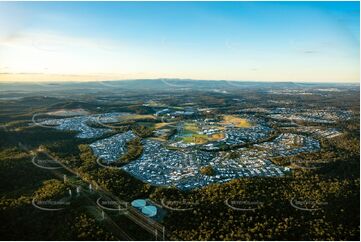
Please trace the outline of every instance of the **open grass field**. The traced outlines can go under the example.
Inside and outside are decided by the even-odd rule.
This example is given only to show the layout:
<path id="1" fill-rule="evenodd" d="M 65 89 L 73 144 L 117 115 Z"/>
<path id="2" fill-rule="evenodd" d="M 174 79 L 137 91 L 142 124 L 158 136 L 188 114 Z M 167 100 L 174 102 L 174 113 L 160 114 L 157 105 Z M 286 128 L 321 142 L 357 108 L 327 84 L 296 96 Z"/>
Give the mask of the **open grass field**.
<path id="1" fill-rule="evenodd" d="M 204 144 L 211 141 L 216 141 L 225 137 L 223 133 L 219 133 L 215 134 L 209 136 L 204 134 L 199 134 L 197 133 L 201 130 L 200 129 L 196 123 L 185 123 L 184 126 L 183 135 L 182 140 L 187 143 Z"/>
<path id="2" fill-rule="evenodd" d="M 166 140 L 166 139 L 161 137 L 152 137 L 148 139 L 158 141 L 165 142 Z"/>
<path id="3" fill-rule="evenodd" d="M 163 103 L 151 100 L 152 101 L 147 102 L 145 105 L 149 107 L 163 107 L 167 106 Z"/>
<path id="4" fill-rule="evenodd" d="M 186 136 L 182 138 L 183 141 L 187 143 L 204 144 L 211 141 L 216 141 L 224 138 L 224 134 L 220 133 L 216 134 L 214 134 L 210 136 L 203 134 L 193 134 L 190 136 Z"/>
<path id="5" fill-rule="evenodd" d="M 145 115 L 135 114 L 133 115 L 129 115 L 121 116 L 121 119 L 124 120 L 128 121 L 131 120 L 137 120 L 150 119 L 154 119 L 156 118 L 152 115 Z"/>
<path id="6" fill-rule="evenodd" d="M 175 123 L 173 122 L 168 123 L 166 122 L 159 122 L 161 123 L 156 123 L 154 126 L 155 129 L 160 129 L 169 125 L 171 125 Z"/>
<path id="7" fill-rule="evenodd" d="M 187 136 L 182 138 L 183 141 L 187 143 L 203 144 L 208 142 L 208 137 L 207 135 L 199 134 L 194 134 L 191 136 Z"/>
<path id="8" fill-rule="evenodd" d="M 184 126 L 184 130 L 192 132 L 196 132 L 200 131 L 199 126 L 198 128 L 197 124 L 193 123 L 185 123 Z"/>
<path id="9" fill-rule="evenodd" d="M 225 137 L 224 133 L 215 133 L 217 134 L 213 134 L 209 137 L 211 141 L 216 141 L 224 138 Z"/>
<path id="10" fill-rule="evenodd" d="M 55 111 L 50 112 L 46 113 L 49 115 L 58 116 L 70 116 L 83 115 L 87 115 L 91 114 L 87 111 L 81 108 L 77 109 L 62 109 Z"/>
<path id="11" fill-rule="evenodd" d="M 225 125 L 234 125 L 235 127 L 242 128 L 248 128 L 252 126 L 252 122 L 251 124 L 247 119 L 236 117 L 238 116 L 230 115 L 224 115 L 223 117 L 223 121 L 219 123 Z"/>

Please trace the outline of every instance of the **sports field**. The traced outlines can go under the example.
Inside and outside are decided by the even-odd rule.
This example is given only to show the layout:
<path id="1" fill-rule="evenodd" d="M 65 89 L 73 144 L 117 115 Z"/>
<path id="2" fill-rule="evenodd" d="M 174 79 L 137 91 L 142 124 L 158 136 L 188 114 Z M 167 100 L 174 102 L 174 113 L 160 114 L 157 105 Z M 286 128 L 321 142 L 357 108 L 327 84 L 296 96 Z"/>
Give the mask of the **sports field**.
<path id="1" fill-rule="evenodd" d="M 196 123 L 185 123 L 182 135 L 183 135 L 182 140 L 186 143 L 204 144 L 211 141 L 215 141 L 224 138 L 224 134 L 223 133 L 219 133 L 210 135 L 203 134 L 199 134 L 200 129 Z"/>

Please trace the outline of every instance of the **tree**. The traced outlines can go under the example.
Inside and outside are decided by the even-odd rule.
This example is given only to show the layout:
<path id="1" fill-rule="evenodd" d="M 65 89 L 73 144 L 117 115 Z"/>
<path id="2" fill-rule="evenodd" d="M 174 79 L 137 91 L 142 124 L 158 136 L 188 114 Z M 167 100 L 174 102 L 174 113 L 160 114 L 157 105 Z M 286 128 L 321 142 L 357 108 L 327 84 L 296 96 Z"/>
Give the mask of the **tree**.
<path id="1" fill-rule="evenodd" d="M 201 167 L 200 169 L 200 173 L 203 175 L 212 176 L 216 173 L 215 172 L 212 166 L 208 165 L 210 166 Z"/>
<path id="2" fill-rule="evenodd" d="M 117 163 L 120 164 L 126 164 L 133 160 L 134 160 L 140 157 L 143 151 L 143 146 L 141 142 L 141 140 L 142 139 L 136 138 L 131 140 L 126 144 L 127 150 L 127 152 L 118 159 Z"/>

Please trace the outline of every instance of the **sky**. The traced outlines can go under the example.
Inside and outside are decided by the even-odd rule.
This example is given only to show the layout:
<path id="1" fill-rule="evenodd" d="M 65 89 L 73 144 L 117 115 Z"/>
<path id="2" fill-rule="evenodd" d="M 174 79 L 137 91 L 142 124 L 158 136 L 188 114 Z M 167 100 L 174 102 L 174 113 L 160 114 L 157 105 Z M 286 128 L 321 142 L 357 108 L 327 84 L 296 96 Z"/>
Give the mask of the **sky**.
<path id="1" fill-rule="evenodd" d="M 0 2 L 0 82 L 29 81 L 91 81 L 154 78 L 171 78 L 217 80 L 261 81 L 332 82 L 360 82 L 360 2 Z"/>

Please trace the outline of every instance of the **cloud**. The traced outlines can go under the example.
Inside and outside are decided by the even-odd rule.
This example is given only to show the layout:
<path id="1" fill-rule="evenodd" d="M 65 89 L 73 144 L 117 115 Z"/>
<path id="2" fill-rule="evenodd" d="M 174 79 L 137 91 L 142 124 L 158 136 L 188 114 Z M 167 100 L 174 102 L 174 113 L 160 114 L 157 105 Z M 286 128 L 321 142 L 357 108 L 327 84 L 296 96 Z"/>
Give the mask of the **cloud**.
<path id="1" fill-rule="evenodd" d="M 37 49 L 41 51 L 60 52 L 66 50 L 79 49 L 79 48 L 83 49 L 88 48 L 99 50 L 111 50 L 120 49 L 121 45 L 113 43 L 109 40 L 100 38 L 92 38 L 78 37 L 65 35 L 61 33 L 51 32 L 33 32 L 31 33 L 24 32 L 20 33 L 14 33 L 6 35 L 0 38 L 0 45 L 5 46 L 3 47 L 9 46 L 18 47 L 33 48 Z"/>
<path id="2" fill-rule="evenodd" d="M 308 54 L 314 54 L 319 53 L 319 51 L 313 50 L 304 50 L 303 53 Z"/>

